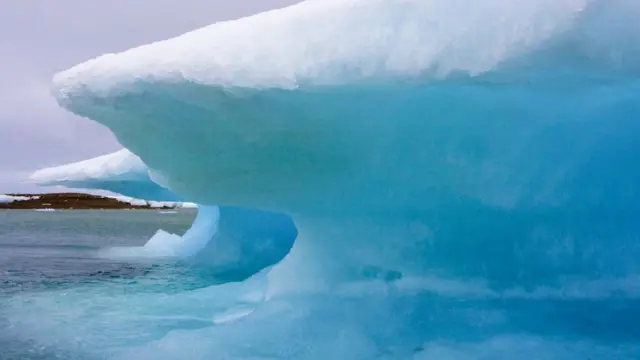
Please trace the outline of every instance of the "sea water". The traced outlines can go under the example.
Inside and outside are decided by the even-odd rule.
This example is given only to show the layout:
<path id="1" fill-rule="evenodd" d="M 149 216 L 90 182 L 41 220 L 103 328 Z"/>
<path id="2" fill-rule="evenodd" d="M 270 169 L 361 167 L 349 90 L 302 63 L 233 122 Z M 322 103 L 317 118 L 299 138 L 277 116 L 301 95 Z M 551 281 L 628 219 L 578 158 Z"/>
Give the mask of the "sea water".
<path id="1" fill-rule="evenodd" d="M 86 318 L 105 305 L 117 306 L 119 298 L 136 284 L 145 283 L 149 286 L 145 291 L 155 291 L 167 294 L 182 287 L 198 287 L 196 281 L 188 285 L 189 271 L 172 264 L 159 262 L 146 264 L 111 260 L 100 255 L 102 249 L 118 246 L 129 247 L 143 245 L 157 230 L 160 225 L 168 231 L 180 233 L 187 229 L 195 216 L 195 210 L 182 210 L 169 214 L 159 211 L 67 211 L 45 212 L 11 210 L 0 212 L 0 359 L 88 359 L 87 354 L 80 349 L 91 345 L 88 339 L 89 333 L 83 331 L 82 325 L 87 323 Z M 70 332 L 68 337 L 41 343 L 44 336 L 53 339 L 62 332 Z M 100 321 L 109 322 L 110 314 L 105 312 Z M 93 345 L 100 347 L 98 339 Z M 104 329 L 109 326 L 102 326 L 96 330 Z M 73 299 L 65 303 L 66 297 Z"/>

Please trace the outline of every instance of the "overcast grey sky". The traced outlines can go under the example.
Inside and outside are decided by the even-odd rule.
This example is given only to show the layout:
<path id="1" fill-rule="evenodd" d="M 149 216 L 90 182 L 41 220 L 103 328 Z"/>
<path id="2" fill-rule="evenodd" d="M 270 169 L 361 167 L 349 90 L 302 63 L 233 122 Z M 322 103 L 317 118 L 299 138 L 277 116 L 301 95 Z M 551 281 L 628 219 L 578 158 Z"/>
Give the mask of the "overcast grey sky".
<path id="1" fill-rule="evenodd" d="M 0 0 L 0 193 L 33 191 L 38 189 L 21 182 L 32 171 L 40 168 L 83 159 L 119 149 L 118 145 L 108 131 L 93 122 L 72 115 L 59 108 L 49 93 L 49 83 L 55 73 L 102 54 L 121 51 L 139 45 L 172 37 L 217 21 L 232 19 L 295 3 L 300 0 L 120 0 L 98 1 L 76 0 L 22 0 L 18 1 Z"/>

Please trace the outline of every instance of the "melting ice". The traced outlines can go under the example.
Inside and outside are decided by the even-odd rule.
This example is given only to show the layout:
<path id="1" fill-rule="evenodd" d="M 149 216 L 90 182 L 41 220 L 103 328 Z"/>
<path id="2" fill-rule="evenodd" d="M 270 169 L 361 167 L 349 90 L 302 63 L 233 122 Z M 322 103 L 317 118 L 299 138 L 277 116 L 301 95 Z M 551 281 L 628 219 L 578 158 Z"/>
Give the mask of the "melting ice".
<path id="1" fill-rule="evenodd" d="M 198 326 L 174 326 L 155 338 L 100 342 L 96 353 L 116 358 L 193 359 L 518 359 L 525 354 L 532 359 L 636 359 L 639 353 L 640 327 L 628 321 L 638 314 L 640 182 L 640 85 L 639 5 L 636 1 L 560 0 L 503 1 L 309 0 L 294 6 L 212 25 L 174 38 L 88 61 L 54 76 L 53 94 L 63 108 L 107 126 L 127 150 L 76 166 L 44 170 L 34 177 L 39 182 L 104 189 L 154 200 L 186 200 L 201 204 L 199 217 L 184 238 L 160 232 L 143 252 L 196 262 L 228 276 L 207 288 L 155 298 L 119 297 L 122 306 L 144 300 L 149 312 L 199 313 Z M 298 233 L 297 240 L 280 234 L 266 250 L 260 237 L 217 238 L 217 227 L 225 221 L 271 224 L 273 220 Z M 126 319 L 109 331 L 131 330 Z M 195 299 L 216 304 L 193 309 Z M 75 333 L 70 324 L 58 344 Z M 155 327 L 152 322 L 135 325 L 143 329 Z M 106 301 L 99 292 L 93 300 Z"/>

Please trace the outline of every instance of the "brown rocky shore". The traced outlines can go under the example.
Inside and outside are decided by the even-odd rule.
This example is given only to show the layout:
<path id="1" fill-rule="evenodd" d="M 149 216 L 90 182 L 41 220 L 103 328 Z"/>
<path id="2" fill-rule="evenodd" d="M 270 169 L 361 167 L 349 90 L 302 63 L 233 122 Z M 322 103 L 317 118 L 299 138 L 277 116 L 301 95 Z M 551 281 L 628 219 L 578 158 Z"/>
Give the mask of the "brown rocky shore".
<path id="1" fill-rule="evenodd" d="M 16 209 L 20 210 L 33 209 L 53 209 L 68 210 L 75 209 L 79 210 L 100 209 L 138 209 L 145 210 L 172 209 L 178 207 L 174 204 L 170 203 L 158 205 L 153 203 L 141 201 L 140 205 L 139 203 L 134 204 L 114 198 L 102 196 L 79 193 L 50 193 L 46 194 L 6 194 L 16 200 L 8 202 L 0 202 L 0 209 Z"/>

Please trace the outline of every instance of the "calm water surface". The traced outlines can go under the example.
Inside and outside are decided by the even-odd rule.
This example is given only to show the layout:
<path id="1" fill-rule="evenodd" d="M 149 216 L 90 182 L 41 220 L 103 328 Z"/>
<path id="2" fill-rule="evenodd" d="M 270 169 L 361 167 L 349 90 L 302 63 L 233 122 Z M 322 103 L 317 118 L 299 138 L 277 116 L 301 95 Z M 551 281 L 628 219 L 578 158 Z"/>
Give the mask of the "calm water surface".
<path id="1" fill-rule="evenodd" d="M 100 249 L 116 246 L 141 246 L 160 228 L 170 232 L 182 234 L 189 226 L 196 214 L 196 210 L 164 211 L 142 211 L 120 210 L 98 211 L 61 211 L 49 212 L 8 210 L 0 210 L 0 306 L 7 306 L 7 301 L 36 301 L 41 293 L 44 298 L 49 290 L 62 291 L 66 288 L 73 288 L 79 285 L 88 286 L 94 283 L 134 281 L 141 276 L 148 280 L 153 279 L 161 281 L 163 286 L 179 273 L 187 271 L 173 266 L 165 267 L 156 263 L 148 266 L 106 259 L 100 256 Z M 76 356 L 57 352 L 33 343 L 31 339 L 18 331 L 4 313 L 0 311 L 0 359 L 64 359 Z"/>

